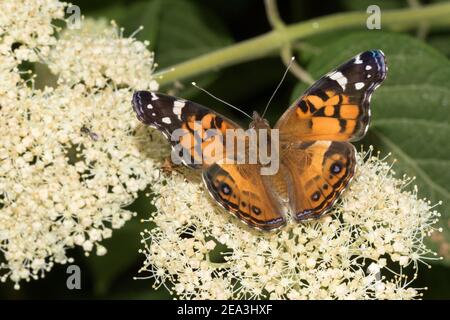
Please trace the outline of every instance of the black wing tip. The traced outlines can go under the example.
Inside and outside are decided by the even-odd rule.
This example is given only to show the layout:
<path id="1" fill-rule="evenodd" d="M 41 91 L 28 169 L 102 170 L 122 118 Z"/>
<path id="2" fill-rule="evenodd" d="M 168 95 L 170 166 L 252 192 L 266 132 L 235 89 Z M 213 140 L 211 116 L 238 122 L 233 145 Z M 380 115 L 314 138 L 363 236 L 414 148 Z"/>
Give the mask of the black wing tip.
<path id="1" fill-rule="evenodd" d="M 372 49 L 360 53 L 358 56 L 362 56 L 369 55 L 378 60 L 383 60 L 385 59 L 385 55 L 383 51 L 380 49 Z"/>
<path id="2" fill-rule="evenodd" d="M 133 93 L 132 102 L 133 109 L 135 112 L 137 117 L 141 122 L 145 123 L 145 113 L 144 108 L 145 100 L 147 100 L 151 95 L 151 93 L 147 91 L 136 91 Z"/>
<path id="3" fill-rule="evenodd" d="M 367 51 L 366 51 L 359 54 L 358 56 L 364 56 L 362 57 L 368 56 L 369 59 L 373 59 L 374 60 L 376 65 L 377 65 L 381 80 L 384 80 L 386 77 L 388 68 L 387 67 L 387 62 L 386 57 L 384 53 L 381 49 L 372 49 Z"/>
<path id="4" fill-rule="evenodd" d="M 387 64 L 386 57 L 383 51 L 378 49 L 374 50 L 371 50 L 371 52 L 378 65 L 380 66 L 380 70 L 383 76 L 382 75 L 383 81 L 386 76 L 387 72 Z"/>
<path id="5" fill-rule="evenodd" d="M 142 106 L 144 98 L 150 96 L 150 92 L 146 91 L 136 91 L 133 93 L 132 102 L 134 108 L 141 106 Z"/>
<path id="6" fill-rule="evenodd" d="M 380 49 L 374 49 L 367 51 L 370 52 L 374 57 L 376 56 L 383 57 L 384 59 L 385 55 L 384 52 Z"/>

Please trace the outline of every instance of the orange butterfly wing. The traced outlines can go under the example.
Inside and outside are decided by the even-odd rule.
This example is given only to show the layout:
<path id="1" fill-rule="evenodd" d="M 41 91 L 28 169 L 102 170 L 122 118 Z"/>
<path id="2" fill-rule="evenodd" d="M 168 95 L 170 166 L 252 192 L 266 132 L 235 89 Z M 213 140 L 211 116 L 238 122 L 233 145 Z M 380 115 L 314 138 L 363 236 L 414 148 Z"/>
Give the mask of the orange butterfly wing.
<path id="1" fill-rule="evenodd" d="M 287 179 L 289 194 L 289 201 L 292 214 L 296 220 L 306 220 L 319 217 L 329 210 L 347 186 L 354 174 L 356 162 L 355 157 L 355 149 L 353 145 L 347 142 L 316 141 L 297 144 L 286 145 L 282 152 L 282 164 L 288 173 Z"/>
<path id="2" fill-rule="evenodd" d="M 348 141 L 358 140 L 364 136 L 368 128 L 370 117 L 370 99 L 373 91 L 385 80 L 387 69 L 383 52 L 376 50 L 363 52 L 323 77 L 307 90 L 304 95 L 291 106 L 279 120 L 275 126 L 280 132 L 280 143 L 282 150 L 281 161 L 285 171 L 288 185 L 290 207 L 295 219 L 302 220 L 319 217 L 324 213 L 329 210 L 345 189 L 354 174 L 356 164 L 355 149 Z"/>
<path id="3" fill-rule="evenodd" d="M 278 196 L 272 190 L 269 176 L 262 176 L 259 171 L 262 166 L 255 164 L 215 164 L 203 171 L 203 178 L 205 183 L 213 198 L 225 209 L 231 212 L 250 226 L 263 230 L 273 230 L 283 226 L 286 222 L 284 215 L 285 210 Z"/>
<path id="4" fill-rule="evenodd" d="M 332 72 L 324 76 L 306 91 L 304 95 L 291 106 L 278 121 L 275 128 L 280 130 L 280 139 L 291 141 L 315 141 L 319 140 L 342 141 L 353 141 L 361 139 L 366 133 L 370 118 L 370 99 L 373 92 L 385 79 L 387 70 L 383 53 L 377 50 L 363 52 Z"/>
<path id="5" fill-rule="evenodd" d="M 183 99 L 159 93 L 144 91 L 136 91 L 133 96 L 133 107 L 139 120 L 149 126 L 160 130 L 171 143 L 173 148 L 174 157 L 179 159 L 187 166 L 193 168 L 199 168 L 206 167 L 224 158 L 227 155 L 216 152 L 218 150 L 226 151 L 226 129 L 240 129 L 240 126 L 223 116 L 201 105 L 188 100 Z"/>
<path id="6" fill-rule="evenodd" d="M 242 130 L 237 124 L 205 107 L 190 101 L 158 93 L 139 91 L 134 94 L 133 101 L 133 106 L 139 120 L 146 124 L 159 130 L 170 140 L 174 149 L 178 145 L 183 146 L 179 154 L 189 155 L 184 164 L 190 167 L 203 169 L 203 179 L 208 190 L 215 200 L 224 208 L 251 226 L 264 230 L 272 230 L 284 225 L 286 221 L 282 213 L 283 209 L 277 197 L 271 190 L 269 181 L 264 177 L 260 175 L 260 166 L 255 164 L 240 165 L 223 163 L 226 158 L 236 160 L 238 150 L 234 149 L 232 155 L 227 154 L 226 143 L 226 129 L 233 129 L 237 132 L 234 138 L 234 147 L 238 145 L 238 139 L 246 145 L 245 153 L 248 158 L 248 142 L 245 135 L 239 134 L 238 130 Z M 207 131 L 214 128 L 221 136 L 208 136 Z M 181 135 L 175 140 L 171 139 L 175 130 L 181 130 Z M 222 154 L 214 154 L 215 146 L 224 148 Z"/>

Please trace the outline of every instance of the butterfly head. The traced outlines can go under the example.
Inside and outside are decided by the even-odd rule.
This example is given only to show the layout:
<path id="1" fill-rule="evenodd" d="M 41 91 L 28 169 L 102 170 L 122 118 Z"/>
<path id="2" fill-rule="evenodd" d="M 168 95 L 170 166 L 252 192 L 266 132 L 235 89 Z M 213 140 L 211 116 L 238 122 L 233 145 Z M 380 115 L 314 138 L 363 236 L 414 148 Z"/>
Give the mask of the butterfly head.
<path id="1" fill-rule="evenodd" d="M 252 117 L 252 121 L 249 125 L 249 128 L 256 129 L 270 129 L 270 126 L 268 121 L 262 117 L 255 111 L 254 110 Z"/>

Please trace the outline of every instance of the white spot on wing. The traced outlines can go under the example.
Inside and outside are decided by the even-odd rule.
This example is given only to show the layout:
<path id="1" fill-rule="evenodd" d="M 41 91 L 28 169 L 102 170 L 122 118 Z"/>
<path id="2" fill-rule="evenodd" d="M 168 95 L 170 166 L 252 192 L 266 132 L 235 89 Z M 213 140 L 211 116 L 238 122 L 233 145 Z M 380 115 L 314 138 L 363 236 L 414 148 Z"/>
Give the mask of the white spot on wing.
<path id="1" fill-rule="evenodd" d="M 151 96 L 152 98 L 151 99 L 152 101 L 157 100 L 159 99 L 157 95 L 155 93 L 151 92 Z"/>
<path id="2" fill-rule="evenodd" d="M 370 70 L 373 68 L 369 65 L 366 65 L 365 70 Z"/>
<path id="3" fill-rule="evenodd" d="M 356 56 L 354 63 L 357 64 L 361 64 L 363 62 L 360 58 L 360 55 Z"/>
<path id="4" fill-rule="evenodd" d="M 176 100 L 174 103 L 173 113 L 181 120 L 181 112 L 185 105 L 185 101 L 180 100 Z"/>
<path id="5" fill-rule="evenodd" d="M 147 109 L 153 109 L 153 107 L 150 103 L 147 105 Z"/>
<path id="6" fill-rule="evenodd" d="M 347 78 L 340 72 L 337 71 L 329 75 L 329 78 L 338 82 L 338 83 L 342 88 L 344 91 L 347 83 Z"/>
<path id="7" fill-rule="evenodd" d="M 169 117 L 165 117 L 163 118 L 162 118 L 161 122 L 162 120 L 162 122 L 167 124 L 171 124 L 171 121 Z"/>
<path id="8" fill-rule="evenodd" d="M 174 105 L 176 107 L 181 107 L 181 108 L 185 106 L 185 101 L 179 100 L 175 100 Z"/>
<path id="9" fill-rule="evenodd" d="M 356 84 L 355 82 L 355 86 L 354 84 L 356 90 L 359 90 L 364 87 L 365 84 L 362 82 L 357 82 Z"/>

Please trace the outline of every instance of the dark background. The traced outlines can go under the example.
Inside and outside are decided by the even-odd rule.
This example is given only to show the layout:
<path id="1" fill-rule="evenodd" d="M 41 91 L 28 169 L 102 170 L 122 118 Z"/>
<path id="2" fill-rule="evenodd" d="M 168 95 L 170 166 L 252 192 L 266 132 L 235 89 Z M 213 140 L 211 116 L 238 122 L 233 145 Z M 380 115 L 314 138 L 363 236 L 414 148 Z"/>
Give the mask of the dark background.
<path id="1" fill-rule="evenodd" d="M 203 53 L 268 32 L 271 28 L 266 18 L 263 0 L 251 0 L 187 1 L 191 11 L 179 12 L 174 0 L 158 1 L 164 8 L 156 10 L 157 1 L 129 1 L 107 0 L 95 1 L 79 0 L 72 3 L 80 6 L 84 16 L 115 18 L 125 29 L 125 35 L 129 35 L 141 24 L 147 27 L 136 36 L 151 41 L 150 48 L 155 51 L 159 70 Z M 140 213 L 122 229 L 115 231 L 112 238 L 102 243 L 109 249 L 105 257 L 85 257 L 81 249 L 71 249 L 69 254 L 82 269 L 82 290 L 67 290 L 66 285 L 66 266 L 57 265 L 43 279 L 21 284 L 21 290 L 15 291 L 11 282 L 0 285 L 0 298 L 125 298 L 160 299 L 171 297 L 165 289 L 153 290 L 151 280 L 133 280 L 144 259 L 138 252 L 140 239 L 139 232 L 146 227 L 139 223 L 140 218 L 147 217 L 151 210 L 146 203 L 137 200 L 129 209 Z M 263 109 L 285 69 L 277 53 L 272 56 L 241 64 L 183 81 L 185 88 L 175 93 L 211 107 L 226 115 L 238 120 L 245 125 L 249 123 L 240 114 L 224 106 L 189 86 L 190 81 L 195 81 L 223 99 L 247 111 Z M 281 16 L 287 24 L 329 14 L 353 10 L 363 10 L 375 1 L 310 1 L 284 0 L 279 2 Z M 422 265 L 417 281 L 413 283 L 414 288 L 428 287 L 423 298 L 450 298 L 450 268 L 434 264 L 432 270 Z M 292 100 L 292 91 L 299 82 L 293 75 L 289 74 L 271 105 L 268 115 L 272 125 Z M 450 52 L 449 30 L 434 30 L 427 38 L 428 43 L 448 56 Z M 314 54 L 314 46 L 320 46 L 320 41 L 326 42 L 328 37 L 339 37 L 341 33 L 322 35 L 316 39 L 306 39 L 305 43 L 310 45 L 299 59 L 301 65 L 307 65 L 309 60 Z M 194 18 L 187 21 L 186 30 L 199 30 L 198 38 L 207 38 L 206 44 L 172 26 L 170 22 L 190 15 Z M 383 9 L 407 6 L 406 1 L 383 1 L 380 5 Z M 170 85 L 161 90 L 171 89 Z"/>

